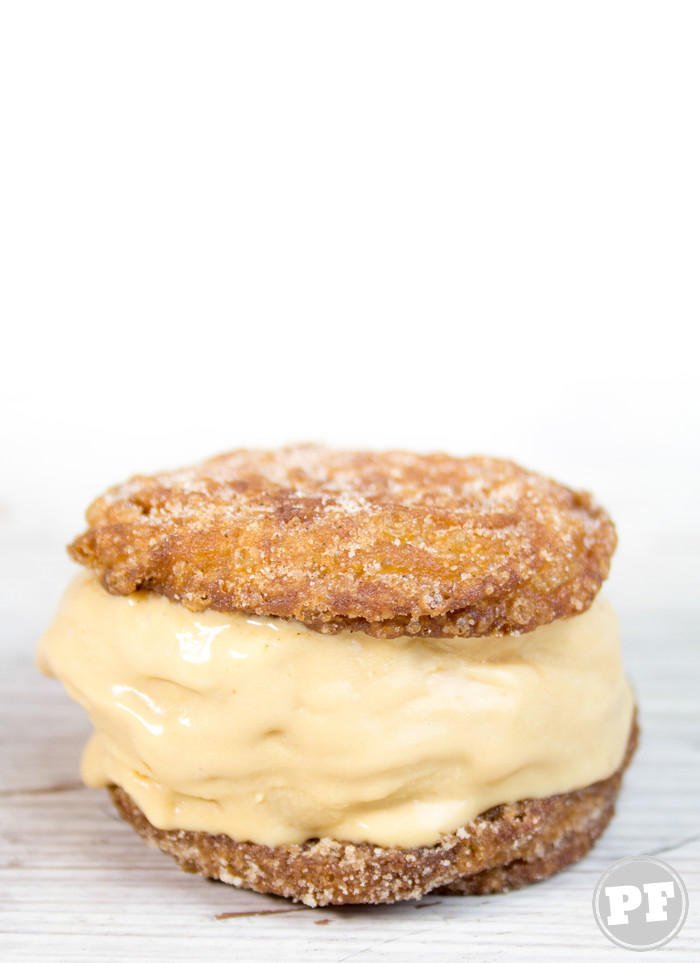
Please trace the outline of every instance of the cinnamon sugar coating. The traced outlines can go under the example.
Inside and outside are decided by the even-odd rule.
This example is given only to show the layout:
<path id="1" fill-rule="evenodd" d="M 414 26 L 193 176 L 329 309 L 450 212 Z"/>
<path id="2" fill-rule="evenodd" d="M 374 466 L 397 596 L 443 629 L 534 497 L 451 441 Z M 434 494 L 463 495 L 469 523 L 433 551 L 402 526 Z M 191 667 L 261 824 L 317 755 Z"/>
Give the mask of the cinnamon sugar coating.
<path id="1" fill-rule="evenodd" d="M 520 633 L 587 609 L 607 576 L 617 537 L 611 520 L 586 492 L 578 492 L 502 459 L 402 452 L 339 451 L 309 444 L 269 451 L 237 450 L 182 470 L 135 477 L 98 498 L 87 510 L 88 529 L 68 547 L 72 558 L 96 571 L 109 592 L 124 595 L 142 589 L 159 593 L 192 609 L 239 610 L 255 614 L 296 619 L 322 633 L 354 628 L 375 636 L 478 636 Z"/>
<path id="2" fill-rule="evenodd" d="M 367 903 L 385 903 L 419 898 L 433 891 L 457 895 L 493 893 L 514 889 L 545 878 L 585 856 L 613 816 L 623 774 L 636 748 L 638 733 L 636 721 L 632 725 L 626 754 L 618 770 L 606 779 L 568 793 L 496 806 L 455 832 L 441 837 L 434 846 L 407 849 L 378 847 L 366 842 L 357 844 L 329 839 L 311 840 L 301 845 L 268 846 L 236 841 L 227 836 L 180 830 L 161 830 L 152 825 L 127 793 L 117 786 L 109 789 L 118 812 L 152 845 L 173 856 L 183 869 L 261 893 L 274 894 L 315 906 Z"/>

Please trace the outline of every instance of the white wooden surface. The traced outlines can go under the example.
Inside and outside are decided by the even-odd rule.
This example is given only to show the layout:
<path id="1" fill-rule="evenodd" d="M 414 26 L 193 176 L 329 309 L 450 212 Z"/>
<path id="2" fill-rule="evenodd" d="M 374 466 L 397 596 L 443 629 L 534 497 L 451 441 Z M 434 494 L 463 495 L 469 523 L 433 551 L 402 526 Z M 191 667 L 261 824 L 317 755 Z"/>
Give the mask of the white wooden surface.
<path id="1" fill-rule="evenodd" d="M 69 572 L 58 545 L 30 544 L 7 537 L 0 555 L 0 582 L 3 586 L 0 661 L 0 960 L 297 960 L 334 961 L 363 960 L 590 961 L 623 959 L 626 951 L 609 944 L 596 927 L 590 907 L 594 886 L 601 872 L 616 859 L 641 852 L 658 853 L 680 872 L 690 889 L 690 911 L 685 928 L 673 943 L 651 954 L 654 959 L 680 961 L 700 958 L 700 837 L 698 797 L 700 793 L 700 732 L 698 727 L 700 628 L 692 599 L 671 605 L 671 597 L 624 602 L 622 614 L 627 664 L 641 704 L 642 744 L 625 785 L 616 820 L 591 856 L 552 880 L 513 894 L 482 898 L 427 897 L 422 902 L 383 908 L 308 909 L 183 874 L 169 858 L 147 848 L 113 813 L 105 794 L 83 788 L 78 781 L 78 761 L 88 724 L 55 682 L 42 678 L 32 666 L 35 643 Z M 683 552 L 668 564 L 682 564 Z"/>

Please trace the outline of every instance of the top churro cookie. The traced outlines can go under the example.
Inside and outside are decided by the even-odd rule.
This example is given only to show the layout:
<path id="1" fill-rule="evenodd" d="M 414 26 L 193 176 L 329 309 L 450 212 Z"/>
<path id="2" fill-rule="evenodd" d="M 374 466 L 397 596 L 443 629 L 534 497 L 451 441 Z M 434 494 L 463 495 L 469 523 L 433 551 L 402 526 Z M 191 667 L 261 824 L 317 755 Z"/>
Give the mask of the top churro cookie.
<path id="1" fill-rule="evenodd" d="M 352 628 L 376 636 L 478 636 L 520 633 L 587 609 L 607 576 L 617 537 L 611 520 L 586 492 L 578 492 L 503 459 L 403 452 L 341 451 L 310 444 L 271 450 L 235 450 L 186 469 L 136 477 L 107 491 L 87 509 L 88 528 L 68 547 L 73 559 L 96 570 L 108 592 L 123 595 L 142 589 L 162 594 L 192 609 L 239 610 L 259 615 L 296 619 L 323 633 Z"/>

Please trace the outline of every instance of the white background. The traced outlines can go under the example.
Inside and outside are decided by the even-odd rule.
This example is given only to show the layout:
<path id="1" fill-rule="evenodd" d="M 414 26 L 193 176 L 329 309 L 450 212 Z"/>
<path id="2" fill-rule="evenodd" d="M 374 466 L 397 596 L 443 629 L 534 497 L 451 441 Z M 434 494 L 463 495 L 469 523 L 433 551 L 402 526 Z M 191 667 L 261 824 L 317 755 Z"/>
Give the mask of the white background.
<path id="1" fill-rule="evenodd" d="M 106 485 L 134 472 L 175 465 L 233 446 L 308 439 L 361 446 L 393 445 L 505 454 L 596 491 L 631 539 L 640 528 L 697 527 L 697 326 L 700 315 L 700 10 L 695 3 L 269 3 L 24 3 L 4 3 L 0 20 L 2 308 L 2 502 L 20 529 L 67 539 L 80 527 L 83 505 Z"/>
<path id="2" fill-rule="evenodd" d="M 681 613 L 676 635 L 697 642 L 700 466 L 697 327 L 700 317 L 700 5 L 694 2 L 317 2 L 6 2 L 0 8 L 0 454 L 0 529 L 10 650 L 29 654 L 64 579 L 62 547 L 80 528 L 85 504 L 107 485 L 135 472 L 174 466 L 230 447 L 315 439 L 338 445 L 410 447 L 506 455 L 596 493 L 617 520 L 621 540 L 610 588 L 620 607 L 632 675 L 638 672 L 652 729 L 657 628 L 647 626 L 644 669 L 631 626 L 665 624 L 663 612 Z M 690 685 L 690 668 L 669 635 L 658 640 L 662 660 Z M 670 735 L 675 675 L 669 674 L 658 701 L 658 717 Z M 662 738 L 638 771 L 650 784 L 670 749 Z M 644 813 L 664 812 L 641 791 L 637 840 L 649 838 Z M 78 750 L 71 742 L 60 759 L 69 767 Z"/>

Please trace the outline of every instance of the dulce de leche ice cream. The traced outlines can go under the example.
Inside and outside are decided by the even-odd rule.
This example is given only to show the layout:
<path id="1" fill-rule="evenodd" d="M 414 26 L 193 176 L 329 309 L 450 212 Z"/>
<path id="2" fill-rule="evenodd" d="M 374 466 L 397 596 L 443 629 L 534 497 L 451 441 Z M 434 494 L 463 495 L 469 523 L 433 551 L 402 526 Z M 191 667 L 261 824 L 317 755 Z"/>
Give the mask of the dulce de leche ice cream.
<path id="1" fill-rule="evenodd" d="M 107 493 L 88 512 L 89 529 L 71 545 L 71 554 L 89 569 L 74 578 L 40 647 L 39 662 L 87 710 L 95 728 L 81 764 L 87 785 L 110 788 L 118 809 L 138 830 L 185 866 L 238 885 L 318 904 L 391 901 L 432 891 L 493 892 L 542 878 L 584 854 L 611 817 L 621 774 L 634 745 L 634 702 L 621 665 L 616 618 L 609 603 L 595 596 L 615 545 L 612 524 L 590 498 L 502 461 L 390 453 L 337 452 L 306 446 L 273 452 L 236 451 L 193 469 L 134 480 Z"/>

